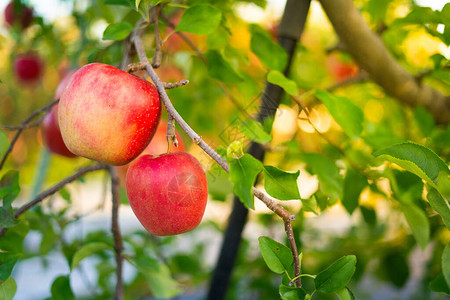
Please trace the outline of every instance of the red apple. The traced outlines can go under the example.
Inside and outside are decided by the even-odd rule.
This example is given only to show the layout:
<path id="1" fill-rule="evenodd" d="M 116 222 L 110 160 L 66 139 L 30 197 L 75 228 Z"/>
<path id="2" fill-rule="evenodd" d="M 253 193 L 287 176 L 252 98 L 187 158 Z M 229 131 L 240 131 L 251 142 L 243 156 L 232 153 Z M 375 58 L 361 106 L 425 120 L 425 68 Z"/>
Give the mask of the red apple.
<path id="1" fill-rule="evenodd" d="M 64 156 L 71 158 L 76 157 L 76 155 L 69 151 L 64 143 L 59 127 L 58 118 L 58 105 L 55 105 L 51 110 L 46 116 L 43 121 L 42 126 L 42 134 L 44 143 L 49 151 Z M 62 79 L 57 88 L 55 94 L 54 99 L 59 99 L 64 89 L 65 89 L 72 78 L 75 72 L 76 71 L 71 71 Z"/>
<path id="2" fill-rule="evenodd" d="M 139 157 L 130 167 L 127 174 L 126 191 L 132 209 L 138 219 L 147 231 L 155 235 L 162 236 L 180 234 L 194 229 L 200 222 L 203 216 L 208 196 L 206 176 L 198 160 L 187 152 L 176 152 L 158 156 L 146 155 Z"/>
<path id="3" fill-rule="evenodd" d="M 15 22 L 20 22 L 21 28 L 23 29 L 27 27 L 31 24 L 33 13 L 32 9 L 26 6 L 19 1 L 12 1 L 6 6 L 5 11 L 5 20 L 9 25 L 14 26 Z"/>
<path id="4" fill-rule="evenodd" d="M 63 156 L 71 158 L 76 157 L 76 155 L 69 151 L 63 141 L 59 127 L 58 122 L 58 105 L 55 105 L 51 110 L 49 114 L 44 118 L 42 125 L 42 133 L 44 142 L 48 150 L 52 152 Z"/>
<path id="5" fill-rule="evenodd" d="M 157 90 L 151 83 L 111 66 L 99 63 L 92 63 L 80 68 L 75 74 L 60 98 L 58 119 L 63 139 L 68 149 L 75 154 L 81 156 L 113 165 L 122 165 L 128 163 L 139 155 L 149 143 L 155 132 L 159 122 L 161 113 L 161 104 Z"/>
<path id="6" fill-rule="evenodd" d="M 34 53 L 28 53 L 24 54 L 17 55 L 14 61 L 14 69 L 17 77 L 20 82 L 27 84 L 32 84 L 37 82 L 40 78 L 42 74 L 43 65 L 38 55 Z"/>
<path id="7" fill-rule="evenodd" d="M 147 154 L 155 155 L 159 155 L 167 152 L 168 148 L 168 144 L 166 135 L 167 129 L 167 121 L 161 120 L 157 129 L 152 139 L 148 145 L 140 155 L 149 155 Z M 117 167 L 119 177 L 122 185 L 125 186 L 125 180 L 127 171 L 131 163 L 125 165 Z M 178 141 L 178 148 L 172 145 L 171 150 L 173 152 L 182 151 L 186 151 L 185 145 L 181 136 L 177 130 L 175 134 Z"/>

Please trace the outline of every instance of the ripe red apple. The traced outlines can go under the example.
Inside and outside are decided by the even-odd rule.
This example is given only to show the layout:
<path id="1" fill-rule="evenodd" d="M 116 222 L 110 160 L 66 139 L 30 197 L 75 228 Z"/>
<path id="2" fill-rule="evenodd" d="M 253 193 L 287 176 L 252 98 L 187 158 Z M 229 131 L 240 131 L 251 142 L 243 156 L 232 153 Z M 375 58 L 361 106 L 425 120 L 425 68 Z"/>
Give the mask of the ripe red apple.
<path id="1" fill-rule="evenodd" d="M 64 156 L 71 158 L 76 157 L 76 155 L 69 151 L 64 143 L 59 127 L 58 118 L 58 105 L 54 105 L 51 110 L 46 116 L 43 121 L 42 126 L 42 134 L 44 143 L 49 151 Z M 71 71 L 62 79 L 57 88 L 55 94 L 54 99 L 59 99 L 64 89 L 65 89 L 72 78 L 75 72 L 76 71 Z"/>
<path id="2" fill-rule="evenodd" d="M 32 9 L 26 6 L 19 1 L 12 1 L 6 6 L 5 11 L 5 20 L 9 25 L 14 26 L 15 22 L 20 22 L 21 28 L 23 29 L 27 27 L 31 24 L 33 13 Z"/>
<path id="3" fill-rule="evenodd" d="M 158 156 L 146 155 L 140 157 L 132 163 L 127 173 L 126 190 L 131 207 L 136 216 L 146 230 L 155 235 L 162 236 L 180 234 L 194 229 L 200 222 L 204 213 L 208 196 L 206 176 L 198 160 L 187 152 L 175 152 Z"/>
<path id="4" fill-rule="evenodd" d="M 54 153 L 67 157 L 72 158 L 77 156 L 69 151 L 63 141 L 59 127 L 58 122 L 58 105 L 55 105 L 51 110 L 46 116 L 43 121 L 42 126 L 42 134 L 44 142 L 48 150 Z"/>
<path id="5" fill-rule="evenodd" d="M 37 54 L 33 53 L 26 53 L 24 54 L 17 55 L 14 61 L 14 67 L 15 73 L 19 81 L 26 84 L 32 84 L 37 82 L 40 78 L 42 74 L 43 64 L 41 60 Z"/>
<path id="6" fill-rule="evenodd" d="M 111 66 L 99 63 L 92 63 L 80 68 L 75 74 L 60 98 L 58 118 L 63 140 L 69 150 L 77 155 L 114 165 L 122 165 L 128 163 L 139 155 L 149 143 L 155 132 L 160 119 L 161 111 L 161 104 L 157 90 L 151 83 Z"/>
<path id="7" fill-rule="evenodd" d="M 155 155 L 159 155 L 167 152 L 168 148 L 168 144 L 166 136 L 167 128 L 167 121 L 161 120 L 157 129 L 153 137 L 148 145 L 140 155 L 149 155 L 147 154 Z M 127 171 L 131 163 L 125 165 L 117 167 L 119 177 L 122 185 L 125 186 L 125 180 Z M 178 148 L 172 145 L 171 150 L 173 152 L 182 151 L 186 151 L 185 145 L 181 136 L 177 130 L 175 134 L 178 141 Z"/>

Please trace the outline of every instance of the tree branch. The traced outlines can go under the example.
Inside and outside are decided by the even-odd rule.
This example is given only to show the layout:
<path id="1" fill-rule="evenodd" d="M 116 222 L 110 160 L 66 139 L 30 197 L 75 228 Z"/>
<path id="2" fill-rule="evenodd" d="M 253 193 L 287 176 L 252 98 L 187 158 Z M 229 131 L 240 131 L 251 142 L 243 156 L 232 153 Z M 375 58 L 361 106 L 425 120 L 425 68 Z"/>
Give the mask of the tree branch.
<path id="1" fill-rule="evenodd" d="M 81 168 L 75 173 L 59 182 L 50 188 L 37 195 L 34 199 L 27 203 L 21 206 L 14 214 L 14 218 L 18 219 L 17 218 L 24 213 L 34 206 L 38 204 L 46 198 L 54 194 L 64 187 L 65 185 L 74 181 L 87 173 L 99 170 L 103 170 L 109 167 L 105 164 L 100 163 L 92 165 Z M 0 231 L 0 239 L 5 234 L 8 228 L 2 228 Z"/>
<path id="2" fill-rule="evenodd" d="M 229 174 L 229 166 L 226 160 L 224 159 L 204 141 L 202 139 L 186 122 L 176 110 L 170 100 L 166 92 L 163 84 L 153 69 L 147 57 L 143 46 L 141 36 L 135 35 L 133 39 L 140 61 L 145 63 L 147 71 L 155 84 L 161 99 L 165 106 L 168 112 L 192 140 L 212 158 Z M 275 199 L 270 197 L 255 189 L 257 191 L 254 195 L 267 205 L 274 212 L 285 220 L 291 221 L 295 219 L 294 215 L 287 211 L 281 206 L 275 202 Z M 272 200 L 270 202 L 266 199 Z"/>
<path id="3" fill-rule="evenodd" d="M 16 127 L 17 131 L 10 143 L 10 144 L 2 159 L 0 163 L 0 170 L 2 169 L 5 163 L 8 156 L 12 151 L 14 146 L 23 130 L 29 127 L 29 123 L 36 117 L 42 113 L 50 111 L 51 108 L 59 102 L 59 99 L 57 99 L 35 111 L 31 114 L 24 120 L 22 122 L 21 126 Z M 38 120 L 42 122 L 42 119 Z M 33 123 L 34 124 L 38 122 Z"/>
<path id="4" fill-rule="evenodd" d="M 116 277 L 117 279 L 114 297 L 115 300 L 122 300 L 124 297 L 124 293 L 122 276 L 123 260 L 123 242 L 118 219 L 119 217 L 120 195 L 119 186 L 120 188 L 120 181 L 117 172 L 117 168 L 112 166 L 108 166 L 108 170 L 110 174 L 111 178 L 112 205 L 112 223 L 111 230 L 113 235 L 115 255 L 117 267 L 116 270 Z"/>
<path id="5" fill-rule="evenodd" d="M 347 45 L 346 49 L 360 66 L 368 72 L 375 82 L 402 103 L 412 106 L 421 105 L 431 112 L 438 123 L 447 124 L 450 122 L 450 97 L 447 97 L 427 85 L 418 83 L 413 76 L 404 69 L 393 57 L 388 51 L 380 38 L 376 33 L 372 32 L 365 20 L 355 6 L 352 0 L 320 0 L 323 7 L 341 40 Z"/>

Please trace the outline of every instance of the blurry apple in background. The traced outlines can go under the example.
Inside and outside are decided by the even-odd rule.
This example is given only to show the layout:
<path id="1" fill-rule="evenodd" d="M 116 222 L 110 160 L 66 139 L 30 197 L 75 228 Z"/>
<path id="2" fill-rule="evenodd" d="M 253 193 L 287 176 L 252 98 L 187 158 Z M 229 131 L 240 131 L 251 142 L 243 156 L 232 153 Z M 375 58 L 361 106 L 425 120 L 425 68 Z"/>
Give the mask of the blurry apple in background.
<path id="1" fill-rule="evenodd" d="M 94 63 L 83 66 L 76 72 L 61 96 L 58 111 L 58 119 L 61 132 L 64 142 L 69 150 L 74 154 L 113 165 L 122 165 L 128 163 L 137 157 L 147 146 L 154 134 L 160 120 L 161 112 L 161 104 L 158 92 L 153 84 L 114 67 L 100 63 Z"/>
<path id="2" fill-rule="evenodd" d="M 69 151 L 63 141 L 59 127 L 58 118 L 58 104 L 56 104 L 46 116 L 43 121 L 42 126 L 42 134 L 44 143 L 47 148 L 50 152 L 71 158 L 76 157 L 76 155 Z M 54 99 L 59 99 L 62 93 L 69 83 L 74 75 L 75 71 L 71 71 L 62 79 L 57 88 L 55 94 Z"/>
<path id="3" fill-rule="evenodd" d="M 33 16 L 33 12 L 32 9 L 26 6 L 22 3 L 19 1 L 12 1 L 6 6 L 4 14 L 6 23 L 13 27 L 15 23 L 20 23 L 21 28 L 24 29 L 28 27 L 31 24 Z"/>
<path id="4" fill-rule="evenodd" d="M 29 85 L 35 84 L 41 77 L 43 69 L 43 64 L 39 56 L 35 53 L 29 52 L 31 53 L 20 54 L 15 57 L 14 62 L 14 71 L 19 82 Z"/>
<path id="5" fill-rule="evenodd" d="M 327 56 L 326 65 L 330 73 L 336 82 L 340 82 L 349 79 L 353 77 L 357 74 L 359 70 L 358 66 L 354 62 L 349 60 L 347 61 L 342 58 L 338 55 L 334 54 Z"/>
<path id="6" fill-rule="evenodd" d="M 166 135 L 167 129 L 167 121 L 161 120 L 159 125 L 152 139 L 148 145 L 140 155 L 158 155 L 162 154 L 167 153 L 168 148 L 168 144 Z M 175 134 L 178 141 L 178 148 L 173 145 L 171 147 L 171 152 L 183 151 L 187 150 L 184 143 L 182 137 L 178 131 L 176 130 Z M 132 163 L 117 167 L 120 180 L 122 186 L 125 186 L 125 180 L 127 171 L 129 167 Z"/>
<path id="7" fill-rule="evenodd" d="M 143 155 L 132 163 L 127 174 L 126 183 L 126 190 L 130 205 L 137 218 L 147 231 L 154 235 L 163 236 L 179 234 L 192 230 L 201 222 L 205 209 L 208 195 L 206 175 L 197 159 L 187 152 L 177 152 L 158 156 Z"/>

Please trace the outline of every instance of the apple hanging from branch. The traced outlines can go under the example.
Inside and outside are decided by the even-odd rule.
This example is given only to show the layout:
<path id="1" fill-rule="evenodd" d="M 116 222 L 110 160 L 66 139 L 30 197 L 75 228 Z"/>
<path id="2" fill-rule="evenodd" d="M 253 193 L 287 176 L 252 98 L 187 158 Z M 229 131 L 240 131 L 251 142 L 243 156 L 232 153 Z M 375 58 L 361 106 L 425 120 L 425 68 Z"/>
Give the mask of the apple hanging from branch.
<path id="1" fill-rule="evenodd" d="M 74 154 L 113 165 L 123 165 L 135 159 L 147 146 L 154 134 L 159 123 L 161 112 L 161 105 L 159 95 L 153 84 L 114 67 L 99 63 L 93 63 L 84 66 L 77 71 L 61 96 L 58 111 L 58 118 L 61 132 L 64 142 L 69 150 Z"/>
<path id="2" fill-rule="evenodd" d="M 167 152 L 168 148 L 167 135 L 166 137 L 167 127 L 167 121 L 161 120 L 157 129 L 152 139 L 148 145 L 140 155 L 159 155 Z M 171 150 L 173 152 L 181 151 L 185 151 L 186 149 L 185 145 L 181 136 L 179 132 L 175 130 L 175 134 L 178 141 L 178 148 L 172 145 Z M 118 173 L 122 186 L 125 186 L 125 180 L 127 171 L 131 163 L 125 165 L 117 167 Z"/>
<path id="3" fill-rule="evenodd" d="M 187 152 L 175 152 L 158 156 L 144 155 L 135 160 L 131 165 L 127 173 L 126 184 L 126 191 L 132 210 L 145 229 L 154 235 L 163 236 L 179 234 L 192 230 L 199 224 L 203 216 L 208 196 L 206 175 L 197 159 Z"/>

